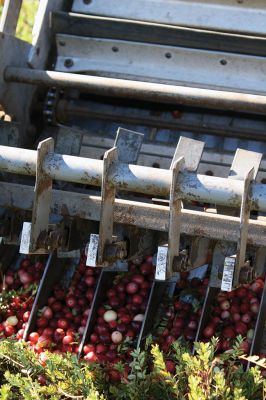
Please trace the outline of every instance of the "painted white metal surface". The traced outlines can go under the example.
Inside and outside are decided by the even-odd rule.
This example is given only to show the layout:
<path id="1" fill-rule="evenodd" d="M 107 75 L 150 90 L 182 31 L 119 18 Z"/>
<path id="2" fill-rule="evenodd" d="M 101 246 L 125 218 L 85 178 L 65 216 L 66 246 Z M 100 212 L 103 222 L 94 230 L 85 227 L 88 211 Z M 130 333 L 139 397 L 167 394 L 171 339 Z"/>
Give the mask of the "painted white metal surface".
<path id="1" fill-rule="evenodd" d="M 193 0 L 116 0 L 92 0 L 87 4 L 82 0 L 74 0 L 72 8 L 73 12 L 88 14 L 154 22 L 166 24 L 195 27 L 212 30 L 216 30 L 238 32 L 261 35 L 266 34 L 266 9 L 264 0 L 201 0 L 197 1 Z"/>
<path id="2" fill-rule="evenodd" d="M 266 64 L 264 58 L 220 52 L 168 46 L 155 45 L 117 40 L 80 37 L 64 35 L 57 35 L 56 39 L 58 54 L 55 67 L 56 71 L 76 73 L 85 73 L 116 78 L 125 78 L 149 81 L 174 83 L 178 85 L 254 93 L 266 93 Z"/>

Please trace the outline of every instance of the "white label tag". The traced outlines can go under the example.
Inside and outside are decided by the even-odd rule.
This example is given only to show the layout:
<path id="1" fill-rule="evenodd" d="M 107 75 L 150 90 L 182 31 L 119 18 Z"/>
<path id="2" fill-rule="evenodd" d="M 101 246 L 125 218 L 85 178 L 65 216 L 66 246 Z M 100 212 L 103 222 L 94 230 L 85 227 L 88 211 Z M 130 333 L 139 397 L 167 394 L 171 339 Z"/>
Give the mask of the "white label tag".
<path id="1" fill-rule="evenodd" d="M 230 292 L 232 290 L 232 286 L 234 273 L 236 259 L 233 257 L 226 257 L 225 259 L 223 273 L 222 281 L 221 286 L 221 290 L 224 291 Z"/>
<path id="2" fill-rule="evenodd" d="M 156 268 L 155 279 L 158 280 L 166 280 L 166 273 L 167 263 L 168 247 L 164 246 L 159 246 L 158 249 L 156 264 Z"/>
<path id="3" fill-rule="evenodd" d="M 19 252 L 22 254 L 28 254 L 30 253 L 29 248 L 30 250 L 30 241 L 31 227 L 31 223 L 29 222 L 24 222 L 23 225 L 23 227 L 21 235 L 20 248 Z"/>
<path id="4" fill-rule="evenodd" d="M 87 253 L 86 266 L 95 267 L 97 266 L 97 256 L 99 239 L 99 235 L 97 234 L 91 234 L 90 237 L 90 241 L 88 247 Z"/>

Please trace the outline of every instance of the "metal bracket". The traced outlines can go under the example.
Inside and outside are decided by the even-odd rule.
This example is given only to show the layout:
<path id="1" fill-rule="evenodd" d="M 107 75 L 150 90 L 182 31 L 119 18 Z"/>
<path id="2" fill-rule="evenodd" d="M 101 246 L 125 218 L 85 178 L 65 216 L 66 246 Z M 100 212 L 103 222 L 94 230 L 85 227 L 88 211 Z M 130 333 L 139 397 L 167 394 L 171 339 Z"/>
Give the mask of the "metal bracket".
<path id="1" fill-rule="evenodd" d="M 239 238 L 237 244 L 237 250 L 235 270 L 233 284 L 235 287 L 239 283 L 240 269 L 244 266 L 246 254 L 247 241 L 248 231 L 248 227 L 250 215 L 251 206 L 250 201 L 250 187 L 251 183 L 254 178 L 255 174 L 254 166 L 247 174 L 244 181 L 244 188 L 241 206 L 240 215 L 240 231 Z"/>
<path id="2" fill-rule="evenodd" d="M 52 189 L 52 179 L 43 171 L 43 163 L 48 153 L 54 151 L 54 139 L 49 138 L 39 143 L 37 150 L 36 173 L 36 179 L 34 193 L 34 200 L 31 223 L 25 222 L 23 226 L 20 249 L 20 253 L 24 254 L 41 253 L 48 253 L 47 249 L 43 247 L 40 247 L 40 243 L 44 242 L 48 234 L 48 230 L 50 209 Z"/>
<path id="3" fill-rule="evenodd" d="M 172 171 L 172 176 L 170 192 L 169 209 L 169 223 L 168 244 L 168 248 L 165 246 L 159 246 L 158 251 L 155 277 L 159 280 L 163 280 L 172 278 L 174 271 L 174 262 L 179 255 L 180 237 L 180 223 L 182 204 L 181 198 L 178 194 L 178 174 L 185 169 L 190 172 L 193 172 L 197 170 L 202 154 L 204 146 L 204 143 L 196 140 L 180 137 L 170 168 Z"/>
<path id="4" fill-rule="evenodd" d="M 170 191 L 169 214 L 169 223 L 168 246 L 167 274 L 167 278 L 171 278 L 173 275 L 173 264 L 175 257 L 179 256 L 180 238 L 180 223 L 182 203 L 181 202 L 181 198 L 178 194 L 178 185 L 177 180 L 179 172 L 184 169 L 185 161 L 183 157 L 180 157 L 174 164 L 172 170 L 172 179 Z"/>
<path id="5" fill-rule="evenodd" d="M 238 285 L 241 274 L 241 269 L 245 264 L 245 257 L 247 244 L 248 228 L 250 213 L 250 185 L 253 179 L 255 179 L 258 172 L 262 157 L 262 154 L 241 149 L 237 149 L 229 172 L 228 179 L 233 180 L 244 180 L 244 187 L 240 211 L 240 226 L 239 237 L 237 243 L 236 258 L 234 258 L 235 263 L 233 276 L 230 285 L 228 281 L 226 286 L 230 289 Z M 218 212 L 223 214 L 236 216 L 238 211 L 233 208 L 220 206 L 216 208 Z M 221 253 L 221 260 L 223 257 L 223 268 L 228 268 L 228 277 L 225 279 L 229 280 L 229 274 L 231 274 L 232 264 L 229 259 L 227 261 Z M 211 281 L 214 282 L 216 287 L 220 281 L 217 275 L 218 280 L 214 278 L 214 274 L 218 274 L 218 268 L 214 272 L 212 269 L 212 276 Z M 228 247 L 228 242 L 225 241 L 223 246 Z M 230 255 L 228 253 L 228 257 L 235 253 L 233 249 Z"/>
<path id="6" fill-rule="evenodd" d="M 103 160 L 102 191 L 101 198 L 102 198 L 99 231 L 99 235 L 95 234 L 90 234 L 90 242 L 88 246 L 87 258 L 86 265 L 91 266 L 107 266 L 117 260 L 125 258 L 127 254 L 127 243 L 124 241 L 117 241 L 113 236 L 114 208 L 116 189 L 109 183 L 109 172 L 114 163 L 118 161 L 128 163 L 136 163 L 137 161 L 144 137 L 144 135 L 139 133 L 121 128 L 119 128 L 116 136 L 115 143 L 113 148 L 105 152 Z"/>
<path id="7" fill-rule="evenodd" d="M 104 261 L 104 252 L 106 245 L 111 244 L 113 237 L 113 227 L 114 205 L 116 189 L 110 184 L 109 179 L 109 174 L 110 168 L 118 159 L 118 155 L 117 148 L 113 147 L 104 154 L 103 163 L 103 169 L 102 190 L 101 199 L 102 197 L 101 210 L 100 224 L 99 231 L 99 238 L 98 255 L 97 260 L 99 265 L 103 265 Z"/>

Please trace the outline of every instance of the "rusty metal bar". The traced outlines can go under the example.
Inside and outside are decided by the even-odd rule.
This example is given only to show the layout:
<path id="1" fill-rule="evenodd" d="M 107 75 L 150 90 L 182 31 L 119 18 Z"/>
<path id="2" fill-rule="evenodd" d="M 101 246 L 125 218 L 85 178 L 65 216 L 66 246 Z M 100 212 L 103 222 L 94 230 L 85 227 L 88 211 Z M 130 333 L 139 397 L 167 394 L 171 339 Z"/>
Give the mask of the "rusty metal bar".
<path id="1" fill-rule="evenodd" d="M 181 223 L 180 230 L 182 234 L 211 238 L 219 240 L 225 240 L 229 242 L 238 242 L 240 218 L 182 209 L 181 212 Z M 114 223 L 129 224 L 148 229 L 164 232 L 168 232 L 169 228 L 169 207 L 120 199 L 116 199 L 114 207 Z M 64 191 L 53 190 L 50 212 L 56 214 L 66 216 L 77 217 L 88 220 L 100 221 L 101 196 L 90 196 L 86 194 L 76 193 Z M 0 199 L 0 206 L 32 211 L 34 195 L 34 188 L 31 186 L 1 182 Z M 266 240 L 266 225 L 264 221 L 250 220 L 248 234 L 248 244 L 260 246 L 265 246 Z"/>
<path id="2" fill-rule="evenodd" d="M 240 207 L 242 198 L 243 188 L 243 182 L 239 181 L 234 181 L 223 178 L 195 174 L 185 171 L 179 174 L 178 181 L 180 193 L 183 199 L 209 203 L 225 205 L 233 207 Z M 117 162 L 110 168 L 110 180 L 117 190 L 125 190 L 131 192 L 135 192 L 157 196 L 169 196 L 171 181 L 171 171 L 164 169 L 158 169 L 136 165 Z M 45 159 L 43 167 L 44 172 L 53 179 L 96 186 L 101 186 L 102 179 L 103 163 L 101 160 L 97 160 L 53 153 L 49 153 Z M 36 151 L 5 146 L 0 146 L 0 171 L 25 175 L 35 176 L 37 155 Z M 251 209 L 266 211 L 266 185 L 253 183 L 251 185 Z"/>
<path id="3" fill-rule="evenodd" d="M 247 242 L 248 228 L 250 216 L 250 200 L 249 196 L 250 188 L 251 183 L 255 176 L 255 168 L 253 167 L 247 174 L 244 181 L 244 188 L 241 206 L 240 215 L 240 232 L 239 239 L 237 243 L 237 250 L 235 267 L 234 276 L 234 286 L 237 286 L 239 282 L 239 277 L 241 268 L 243 267 L 246 260 L 246 248 Z"/>
<path id="4" fill-rule="evenodd" d="M 104 265 L 104 257 L 105 246 L 112 243 L 113 232 L 114 206 L 116 191 L 114 187 L 110 183 L 110 176 L 109 172 L 112 164 L 117 161 L 118 157 L 118 152 L 116 147 L 113 148 L 105 152 L 103 162 L 103 172 L 102 187 L 101 196 L 102 200 L 101 207 L 101 213 L 99 231 L 98 263 L 100 265 Z"/>
<path id="5" fill-rule="evenodd" d="M 266 108 L 266 96 L 263 95 L 197 88 L 156 83 L 121 79 L 66 73 L 53 71 L 33 70 L 25 68 L 7 67 L 4 74 L 4 79 L 8 82 L 26 83 L 51 87 L 56 86 L 66 88 L 71 88 L 103 96 L 130 98 L 162 103 L 178 104 L 215 109 L 265 114 Z"/>
<path id="6" fill-rule="evenodd" d="M 48 152 L 53 152 L 54 148 L 54 139 L 49 138 L 39 143 L 37 150 L 36 174 L 36 178 L 34 194 L 34 201 L 29 235 L 27 234 L 29 222 L 24 223 L 22 235 L 23 240 L 21 240 L 20 253 L 25 254 L 33 253 L 39 250 L 40 243 L 39 242 L 40 236 L 44 240 L 48 233 L 49 218 L 52 189 L 52 179 L 43 172 L 43 163 Z M 42 252 L 47 253 L 46 249 L 42 248 Z M 26 230 L 24 235 L 24 226 Z"/>
<path id="7" fill-rule="evenodd" d="M 177 194 L 178 190 L 177 181 L 178 175 L 185 167 L 185 161 L 184 157 L 180 157 L 179 159 L 175 161 L 171 168 L 172 174 L 172 180 L 170 192 L 169 211 L 169 222 L 168 245 L 167 272 L 167 277 L 172 279 L 173 273 L 173 264 L 175 257 L 179 256 L 180 238 L 180 224 L 182 204 L 180 196 Z"/>

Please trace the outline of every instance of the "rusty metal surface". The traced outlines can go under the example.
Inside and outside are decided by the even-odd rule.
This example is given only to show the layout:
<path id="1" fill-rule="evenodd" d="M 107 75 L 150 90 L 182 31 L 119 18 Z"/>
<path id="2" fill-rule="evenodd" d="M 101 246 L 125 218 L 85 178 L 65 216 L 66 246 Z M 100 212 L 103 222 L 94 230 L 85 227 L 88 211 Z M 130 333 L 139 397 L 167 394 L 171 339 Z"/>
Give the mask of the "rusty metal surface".
<path id="1" fill-rule="evenodd" d="M 180 172 L 185 166 L 185 161 L 184 157 L 181 157 L 175 161 L 171 168 L 172 174 L 172 181 L 170 190 L 169 213 L 169 221 L 168 244 L 167 271 L 167 278 L 172 278 L 173 274 L 173 265 L 175 257 L 178 257 L 179 253 L 180 239 L 180 226 L 181 212 L 182 206 L 180 194 L 178 191 L 178 186 L 177 179 Z"/>
<path id="2" fill-rule="evenodd" d="M 138 159 L 139 154 L 144 138 L 144 134 L 143 134 L 122 128 L 119 128 L 117 134 L 114 145 L 117 149 L 118 155 L 118 160 L 127 163 L 136 164 Z"/>
<path id="3" fill-rule="evenodd" d="M 155 83 L 111 78 L 95 76 L 66 73 L 52 71 L 32 70 L 25 68 L 7 67 L 4 74 L 5 82 L 12 82 L 33 84 L 41 86 L 41 85 L 50 87 L 55 86 L 66 88 L 72 88 L 85 92 L 107 96 L 127 98 L 132 98 L 154 102 L 177 104 L 202 107 L 206 108 L 248 112 L 252 113 L 265 114 L 266 106 L 266 96 L 259 94 L 255 94 L 206 89 Z"/>
<path id="4" fill-rule="evenodd" d="M 244 265 L 246 260 L 246 251 L 248 231 L 248 227 L 250 215 L 250 187 L 251 183 L 255 176 L 255 171 L 254 166 L 247 174 L 244 181 L 244 188 L 241 206 L 240 213 L 240 217 L 239 238 L 237 244 L 236 260 L 234 278 L 234 286 L 237 286 L 239 282 L 239 277 L 241 268 L 245 266 Z"/>
<path id="5" fill-rule="evenodd" d="M 99 265 L 104 265 L 105 257 L 104 253 L 106 246 L 112 244 L 113 233 L 114 211 L 115 194 L 116 192 L 115 188 L 111 186 L 110 181 L 110 168 L 113 163 L 117 161 L 118 155 L 117 149 L 118 148 L 114 147 L 107 151 L 104 156 L 103 163 L 102 187 L 101 198 L 102 199 L 101 206 L 99 233 L 98 256 L 97 260 Z"/>
<path id="6" fill-rule="evenodd" d="M 52 179 L 44 172 L 43 167 L 45 158 L 48 152 L 53 152 L 54 148 L 54 142 L 52 138 L 49 138 L 39 143 L 37 150 L 36 173 L 36 179 L 34 191 L 34 198 L 30 231 L 29 234 L 22 243 L 20 251 L 24 254 L 40 252 L 46 253 L 45 242 L 47 238 L 48 231 L 51 198 L 52 190 Z"/>
<path id="7" fill-rule="evenodd" d="M 199 236 L 232 242 L 236 243 L 238 239 L 238 233 L 240 220 L 236 217 L 200 212 L 191 210 L 182 209 L 181 214 L 181 233 L 193 236 Z M 114 222 L 125 224 L 134 225 L 143 228 L 164 232 L 168 232 L 169 224 L 169 207 L 120 199 L 116 199 L 114 207 Z M 65 191 L 53 190 L 50 212 L 58 215 L 77 217 L 87 220 L 100 221 L 100 216 L 101 198 L 97 196 L 93 196 L 84 194 Z M 8 208 L 27 210 L 31 210 L 33 206 L 33 187 L 24 185 L 1 182 L 0 201 L 0 206 Z M 264 221 L 256 220 L 249 220 L 248 245 L 265 246 L 266 240 L 266 225 Z"/>

